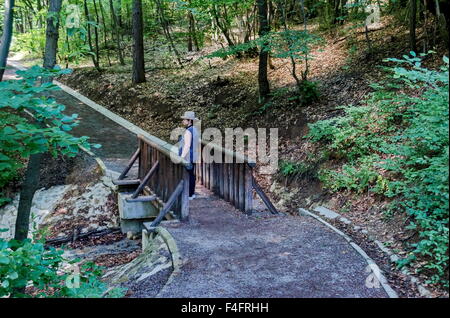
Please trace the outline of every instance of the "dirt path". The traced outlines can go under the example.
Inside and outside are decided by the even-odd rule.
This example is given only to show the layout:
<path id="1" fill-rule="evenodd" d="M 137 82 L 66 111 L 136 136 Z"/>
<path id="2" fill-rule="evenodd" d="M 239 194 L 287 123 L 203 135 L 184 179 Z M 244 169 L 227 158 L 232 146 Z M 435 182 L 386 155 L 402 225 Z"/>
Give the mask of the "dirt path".
<path id="1" fill-rule="evenodd" d="M 323 225 L 306 217 L 259 215 L 248 217 L 217 197 L 209 193 L 191 202 L 190 222 L 186 224 L 166 226 L 179 246 L 184 262 L 181 272 L 160 293 L 158 297 L 334 297 L 388 297 L 382 288 L 366 288 L 366 278 L 370 275 L 366 270 L 367 264 L 357 252 L 341 237 Z"/>
<path id="2" fill-rule="evenodd" d="M 158 297 L 388 297 L 383 288 L 366 288 L 366 280 L 369 275 L 366 261 L 341 237 L 316 221 L 305 217 L 283 216 L 273 216 L 262 213 L 257 213 L 250 217 L 236 210 L 230 205 L 202 189 L 198 189 L 205 192 L 198 199 L 191 201 L 189 222 L 167 227 L 179 246 L 184 262 L 181 272 L 159 293 Z M 99 143 L 104 147 L 94 151 L 107 165 L 110 170 L 119 171 L 137 146 L 135 135 L 63 91 L 53 94 L 59 103 L 66 105 L 68 114 L 77 113 L 81 117 L 80 125 L 72 131 L 77 136 L 85 135 L 90 136 L 92 142 Z M 13 73 L 8 69 L 6 78 L 11 78 Z"/>

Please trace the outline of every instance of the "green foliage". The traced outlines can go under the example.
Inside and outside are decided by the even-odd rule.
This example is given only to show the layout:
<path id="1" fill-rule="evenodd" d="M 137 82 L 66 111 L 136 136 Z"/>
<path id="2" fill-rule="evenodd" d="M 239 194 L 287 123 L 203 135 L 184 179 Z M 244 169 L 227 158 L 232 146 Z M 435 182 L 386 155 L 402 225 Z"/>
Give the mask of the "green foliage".
<path id="1" fill-rule="evenodd" d="M 92 262 L 76 265 L 79 260 L 68 261 L 62 256 L 64 251 L 53 247 L 45 247 L 43 241 L 33 242 L 28 239 L 21 241 L 11 240 L 7 241 L 0 238 L 0 297 L 30 297 L 25 291 L 25 287 L 33 286 L 38 294 L 34 297 L 74 297 L 78 298 L 95 297 L 124 297 L 124 289 L 115 288 L 108 291 L 108 285 L 100 280 L 103 270 Z M 73 268 L 78 268 L 77 272 L 70 270 Z"/>
<path id="2" fill-rule="evenodd" d="M 280 160 L 279 165 L 279 171 L 281 175 L 288 178 L 293 177 L 291 178 L 305 177 L 313 179 L 317 178 L 317 166 L 316 162 L 312 162 L 308 161 L 300 162 L 285 160 Z"/>
<path id="3" fill-rule="evenodd" d="M 52 77 L 69 72 L 69 70 L 62 71 L 57 69 L 53 70 L 47 70 L 34 65 L 30 70 L 17 72 L 21 79 L 0 82 L 0 187 L 2 187 L 17 175 L 17 170 L 22 167 L 24 159 L 32 154 L 50 151 L 55 157 L 58 153 L 69 156 L 75 156 L 79 150 L 79 145 L 90 149 L 90 145 L 87 141 L 88 137 L 74 137 L 68 133 L 77 123 L 77 115 L 66 116 L 63 112 L 65 107 L 54 100 L 43 95 L 46 91 L 60 89 L 56 85 L 49 83 L 39 83 L 41 77 Z"/>
<path id="4" fill-rule="evenodd" d="M 282 175 L 286 177 L 289 176 L 294 176 L 303 175 L 311 172 L 311 167 L 308 163 L 287 161 L 281 160 L 279 166 L 279 170 Z"/>
<path id="5" fill-rule="evenodd" d="M 395 209 L 404 211 L 413 218 L 409 228 L 418 230 L 420 241 L 411 245 L 412 253 L 409 257 L 401 261 L 398 265 L 403 266 L 419 258 L 425 262 L 420 271 L 428 272 L 431 284 L 439 282 L 448 287 L 448 255 L 449 171 L 448 167 L 449 155 L 449 111 L 448 58 L 444 57 L 444 64 L 439 70 L 432 70 L 422 67 L 421 58 L 411 51 L 411 56 L 403 56 L 403 59 L 389 59 L 385 61 L 396 63 L 395 67 L 387 68 L 393 72 L 392 80 L 383 85 L 377 84 L 371 86 L 376 90 L 366 101 L 365 106 L 356 107 L 352 106 L 344 107 L 345 115 L 341 117 L 320 121 L 310 126 L 310 131 L 307 137 L 314 142 L 322 143 L 325 151 L 337 158 L 347 161 L 340 170 L 322 170 L 319 175 L 325 186 L 334 191 L 345 189 L 360 192 L 366 189 L 394 199 Z"/>
<path id="6" fill-rule="evenodd" d="M 343 164 L 341 171 L 325 170 L 321 170 L 319 173 L 319 180 L 322 181 L 325 187 L 333 191 L 337 191 L 342 189 L 346 189 L 360 193 L 366 191 L 370 191 L 381 194 L 385 193 L 388 189 L 388 184 L 386 179 L 373 168 L 374 164 L 379 160 L 379 156 L 375 155 L 371 156 L 362 157 L 353 164 Z"/>
<path id="7" fill-rule="evenodd" d="M 308 105 L 318 100 L 320 96 L 320 93 L 317 86 L 317 83 L 312 81 L 304 80 L 305 81 L 301 81 L 298 87 L 299 93 L 300 101 L 302 105 Z"/>
<path id="8" fill-rule="evenodd" d="M 14 40 L 11 47 L 11 51 L 19 52 L 20 51 L 27 53 L 28 56 L 33 57 L 40 58 L 43 56 L 45 47 L 45 29 L 41 28 L 39 29 L 35 29 L 28 31 L 30 32 L 18 34 L 14 36 Z"/>
<path id="9" fill-rule="evenodd" d="M 288 58 L 292 57 L 297 60 L 303 61 L 309 53 L 312 45 L 320 43 L 323 40 L 318 36 L 308 31 L 288 30 L 277 32 L 270 32 L 265 35 L 251 41 L 230 47 L 223 48 L 213 52 L 204 58 L 212 58 L 217 57 L 224 58 L 229 56 L 236 55 L 240 52 L 245 52 L 258 47 L 263 50 L 271 52 L 272 56 L 278 58 Z"/>

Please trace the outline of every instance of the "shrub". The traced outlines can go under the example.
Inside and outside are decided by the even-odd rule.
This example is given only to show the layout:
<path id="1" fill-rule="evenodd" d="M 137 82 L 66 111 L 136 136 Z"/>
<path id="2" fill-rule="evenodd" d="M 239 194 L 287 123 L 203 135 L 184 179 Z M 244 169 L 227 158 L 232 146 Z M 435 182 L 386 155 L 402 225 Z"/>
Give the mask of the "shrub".
<path id="1" fill-rule="evenodd" d="M 430 283 L 441 283 L 448 288 L 448 229 L 449 171 L 448 167 L 449 153 L 449 99 L 448 68 L 449 60 L 445 56 L 443 66 L 437 70 L 431 70 L 422 66 L 420 58 L 412 51 L 410 56 L 405 56 L 401 59 L 387 59 L 386 61 L 395 63 L 394 67 L 386 68 L 392 72 L 392 78 L 385 83 L 371 85 L 375 90 L 361 107 L 348 106 L 344 107 L 345 115 L 341 117 L 320 121 L 311 125 L 308 137 L 314 142 L 321 142 L 324 152 L 333 153 L 335 158 L 344 160 L 340 170 L 321 170 L 319 175 L 325 186 L 333 191 L 344 189 L 360 192 L 366 188 L 395 200 L 391 210 L 402 210 L 413 218 L 409 228 L 418 230 L 420 241 L 410 246 L 412 252 L 409 257 L 399 262 L 399 266 L 403 266 L 421 257 L 420 270 L 428 274 Z"/>
<path id="2" fill-rule="evenodd" d="M 45 246 L 42 241 L 33 242 L 29 239 L 22 241 L 11 240 L 7 241 L 0 238 L 0 297 L 30 297 L 31 295 L 25 293 L 25 287 L 33 286 L 36 291 L 35 297 L 75 297 L 79 298 L 92 297 L 123 297 L 124 293 L 124 289 L 115 288 L 108 291 L 108 285 L 100 280 L 103 270 L 92 262 L 88 262 L 79 266 L 78 276 L 74 276 L 72 271 L 64 270 L 64 265 L 73 265 L 80 260 L 67 261 L 63 256 L 63 250 Z"/>

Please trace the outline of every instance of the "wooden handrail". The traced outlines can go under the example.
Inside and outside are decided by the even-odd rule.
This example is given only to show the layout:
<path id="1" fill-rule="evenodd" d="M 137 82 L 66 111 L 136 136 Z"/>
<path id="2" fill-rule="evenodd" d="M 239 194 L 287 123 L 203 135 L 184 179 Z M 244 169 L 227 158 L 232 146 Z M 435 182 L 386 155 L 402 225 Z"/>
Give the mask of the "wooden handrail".
<path id="1" fill-rule="evenodd" d="M 139 156 L 141 150 L 142 149 L 138 148 L 133 155 L 127 164 L 126 168 L 124 170 L 120 175 L 117 180 L 122 180 L 127 174 L 131 168 L 132 166 Z"/>
<path id="2" fill-rule="evenodd" d="M 239 159 L 239 163 L 247 163 L 249 166 L 254 167 L 256 166 L 256 162 L 252 161 L 251 162 L 248 156 L 242 154 L 229 149 L 223 147 L 210 141 L 202 140 L 201 139 L 201 144 L 205 146 L 207 146 L 224 154 L 227 156 L 230 156 L 234 158 Z"/>
<path id="3" fill-rule="evenodd" d="M 263 201 L 266 206 L 272 214 L 278 214 L 278 212 L 275 207 L 271 202 L 270 200 L 261 188 L 257 182 L 254 177 L 252 179 L 253 187 L 257 193 Z"/>
<path id="4" fill-rule="evenodd" d="M 142 135 L 138 135 L 137 137 L 144 142 L 157 149 L 158 151 L 172 159 L 174 159 L 179 163 L 186 167 L 188 170 L 192 169 L 192 164 L 174 152 L 172 151 L 173 145 L 163 141 L 159 139 L 157 140 L 152 140 L 147 137 Z"/>
<path id="5" fill-rule="evenodd" d="M 183 192 L 184 184 L 184 180 L 181 180 L 173 192 L 170 196 L 168 200 L 164 205 L 160 212 L 156 218 L 151 224 L 150 227 L 156 227 L 162 221 L 165 216 L 169 211 L 175 202 L 179 195 Z"/>
<path id="6" fill-rule="evenodd" d="M 157 160 L 152 167 L 146 175 L 136 190 L 131 197 L 131 199 L 136 199 L 137 197 L 144 188 L 150 179 L 153 174 L 155 173 L 159 166 L 159 162 Z"/>

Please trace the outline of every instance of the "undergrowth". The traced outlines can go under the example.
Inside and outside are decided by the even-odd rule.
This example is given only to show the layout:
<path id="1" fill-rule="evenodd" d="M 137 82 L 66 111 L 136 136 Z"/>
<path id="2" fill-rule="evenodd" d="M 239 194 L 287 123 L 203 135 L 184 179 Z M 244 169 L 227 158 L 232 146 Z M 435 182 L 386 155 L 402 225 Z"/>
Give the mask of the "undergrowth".
<path id="1" fill-rule="evenodd" d="M 428 283 L 439 283 L 448 289 L 448 257 L 449 173 L 448 165 L 449 155 L 449 110 L 448 57 L 443 58 L 443 66 L 436 71 L 422 67 L 421 58 L 411 51 L 411 56 L 405 56 L 401 59 L 386 59 L 395 66 L 385 68 L 393 74 L 386 82 L 371 84 L 374 91 L 359 108 L 351 105 L 343 107 L 345 112 L 344 116 L 320 121 L 310 125 L 310 133 L 305 137 L 321 145 L 322 152 L 342 163 L 337 169 L 320 169 L 319 176 L 325 187 L 333 191 L 345 189 L 357 192 L 370 191 L 387 198 L 394 198 L 389 213 L 397 213 L 406 212 L 412 220 L 407 229 L 416 230 L 419 235 L 419 240 L 409 245 L 411 253 L 406 257 L 398 262 L 399 268 L 415 262 L 419 266 L 419 270 L 429 277 Z"/>

